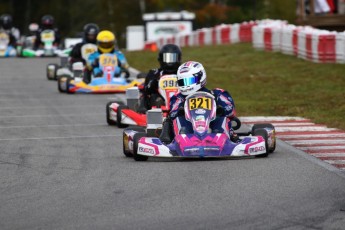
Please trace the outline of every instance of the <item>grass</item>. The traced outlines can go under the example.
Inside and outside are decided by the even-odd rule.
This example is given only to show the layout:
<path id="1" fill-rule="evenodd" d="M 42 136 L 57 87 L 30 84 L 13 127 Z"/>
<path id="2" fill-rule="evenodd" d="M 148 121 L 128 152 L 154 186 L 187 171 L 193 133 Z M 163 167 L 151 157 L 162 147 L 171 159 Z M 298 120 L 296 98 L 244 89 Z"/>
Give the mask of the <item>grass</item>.
<path id="1" fill-rule="evenodd" d="M 192 60 L 202 62 L 207 72 L 208 88 L 218 87 L 228 90 L 235 100 L 237 116 L 299 116 L 311 119 L 314 123 L 325 124 L 329 127 L 339 128 L 345 130 L 345 64 L 321 64 L 303 60 L 296 57 L 279 53 L 268 52 L 255 50 L 250 43 L 240 44 L 183 48 L 183 61 Z M 126 56 L 131 66 L 143 71 L 158 67 L 157 53 L 146 51 L 127 52 Z"/>

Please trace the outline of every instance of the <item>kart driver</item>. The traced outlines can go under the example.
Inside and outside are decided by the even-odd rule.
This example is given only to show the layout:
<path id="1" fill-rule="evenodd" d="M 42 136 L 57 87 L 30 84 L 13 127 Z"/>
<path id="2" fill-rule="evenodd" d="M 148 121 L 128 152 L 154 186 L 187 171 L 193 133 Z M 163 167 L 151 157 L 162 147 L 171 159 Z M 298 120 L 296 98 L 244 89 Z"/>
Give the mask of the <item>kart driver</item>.
<path id="1" fill-rule="evenodd" d="M 195 92 L 200 91 L 211 93 L 215 98 L 217 106 L 217 118 L 210 123 L 210 127 L 213 132 L 226 132 L 232 141 L 235 142 L 239 139 L 237 135 L 232 129 L 230 119 L 236 116 L 234 100 L 228 92 L 222 89 L 218 88 L 209 91 L 205 86 L 206 84 L 206 73 L 204 68 L 201 63 L 193 61 L 188 61 L 180 66 L 177 71 L 177 77 L 179 92 L 172 97 L 170 101 L 170 112 L 163 124 L 162 132 L 160 138 L 163 143 L 170 143 L 174 137 L 173 128 L 173 121 L 176 119 L 179 129 L 186 133 L 192 133 L 193 131 L 191 123 L 185 119 L 183 107 L 184 109 L 185 98 Z"/>
<path id="2" fill-rule="evenodd" d="M 84 66 L 86 64 L 87 60 L 84 60 L 83 56 L 82 58 L 82 47 L 86 44 L 90 43 L 92 44 L 96 44 L 96 38 L 99 32 L 99 26 L 93 23 L 89 23 L 85 25 L 83 29 L 83 41 L 75 45 L 72 50 L 70 54 L 70 64 L 72 64 L 76 62 L 83 62 Z M 96 51 L 97 50 L 89 50 L 90 54 Z"/>
<path id="3" fill-rule="evenodd" d="M 0 32 L 2 29 L 6 33 L 8 34 L 10 41 L 9 40 L 9 45 L 15 48 L 16 48 L 18 42 L 20 38 L 20 34 L 19 30 L 15 27 L 13 25 L 13 20 L 11 15 L 7 14 L 3 14 L 0 18 Z"/>
<path id="4" fill-rule="evenodd" d="M 140 90 L 142 94 L 140 100 L 140 105 L 138 109 L 139 112 L 144 113 L 151 108 L 155 101 L 161 99 L 158 92 L 158 83 L 161 76 L 169 74 L 176 74 L 177 70 L 181 63 L 182 54 L 181 50 L 177 45 L 173 44 L 165 44 L 160 50 L 158 54 L 158 60 L 160 67 L 156 69 L 151 69 L 148 73 L 143 84 L 144 85 L 139 86 Z"/>
<path id="5" fill-rule="evenodd" d="M 60 45 L 61 41 L 61 37 L 59 31 L 55 26 L 54 28 L 54 17 L 50 15 L 44 15 L 41 19 L 41 23 L 40 27 L 37 31 L 36 39 L 35 41 L 34 50 L 36 50 L 42 47 L 43 46 L 43 42 L 41 40 L 41 35 L 42 31 L 47 30 L 53 30 L 54 32 L 55 39 L 53 43 L 54 46 L 57 47 Z"/>
<path id="6" fill-rule="evenodd" d="M 129 73 L 128 70 L 129 65 L 128 64 L 126 59 L 124 55 L 121 51 L 116 48 L 116 38 L 114 34 L 110 31 L 106 30 L 102 30 L 104 31 L 99 32 L 96 38 L 97 42 L 97 46 L 98 50 L 90 55 L 88 59 L 88 66 L 93 72 L 94 76 L 100 76 L 103 74 L 101 69 L 99 67 L 99 56 L 104 53 L 108 53 L 117 55 L 118 61 L 118 65 L 122 70 L 123 71 Z M 129 77 L 129 74 L 127 74 L 126 77 Z"/>

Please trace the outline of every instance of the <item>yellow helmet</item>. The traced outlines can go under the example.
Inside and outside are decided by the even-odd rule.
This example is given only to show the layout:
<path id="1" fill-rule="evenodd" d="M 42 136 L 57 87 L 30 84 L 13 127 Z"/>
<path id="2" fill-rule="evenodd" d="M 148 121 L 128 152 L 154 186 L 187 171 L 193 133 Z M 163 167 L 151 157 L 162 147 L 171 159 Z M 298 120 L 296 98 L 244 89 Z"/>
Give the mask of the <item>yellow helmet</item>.
<path id="1" fill-rule="evenodd" d="M 110 31 L 106 30 L 104 30 L 99 33 L 98 34 L 96 40 L 97 38 L 97 42 L 98 48 L 102 53 L 107 53 L 111 52 L 114 48 L 115 47 L 115 43 L 116 39 L 114 34 Z"/>

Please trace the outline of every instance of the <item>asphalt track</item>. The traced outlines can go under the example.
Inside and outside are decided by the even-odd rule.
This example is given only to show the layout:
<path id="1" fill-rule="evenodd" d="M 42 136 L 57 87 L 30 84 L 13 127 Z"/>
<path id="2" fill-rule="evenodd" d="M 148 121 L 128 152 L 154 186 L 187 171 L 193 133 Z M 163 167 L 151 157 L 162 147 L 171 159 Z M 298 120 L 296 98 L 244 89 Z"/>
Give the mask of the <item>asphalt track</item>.
<path id="1" fill-rule="evenodd" d="M 0 59 L 0 229 L 266 229 L 345 229 L 345 193 L 345 177 L 343 172 L 303 153 L 280 141 L 275 153 L 264 159 L 218 160 L 191 160 L 135 162 L 122 154 L 121 130 L 107 125 L 105 119 L 105 104 L 115 95 L 70 95 L 58 93 L 56 82 L 47 80 L 45 76 L 45 65 L 50 62 L 58 62 L 57 59 Z"/>

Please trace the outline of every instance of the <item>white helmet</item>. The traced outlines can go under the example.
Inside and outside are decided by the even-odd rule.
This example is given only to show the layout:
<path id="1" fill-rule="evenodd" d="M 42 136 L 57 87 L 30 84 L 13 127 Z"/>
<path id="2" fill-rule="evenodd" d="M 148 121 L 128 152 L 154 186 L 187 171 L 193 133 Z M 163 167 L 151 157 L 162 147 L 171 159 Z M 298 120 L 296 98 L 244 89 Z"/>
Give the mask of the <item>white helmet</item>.
<path id="1" fill-rule="evenodd" d="M 189 61 L 184 63 L 178 68 L 177 75 L 177 79 L 179 91 L 184 95 L 189 95 L 197 91 L 206 85 L 206 73 L 204 68 L 201 63 L 193 61 Z"/>

